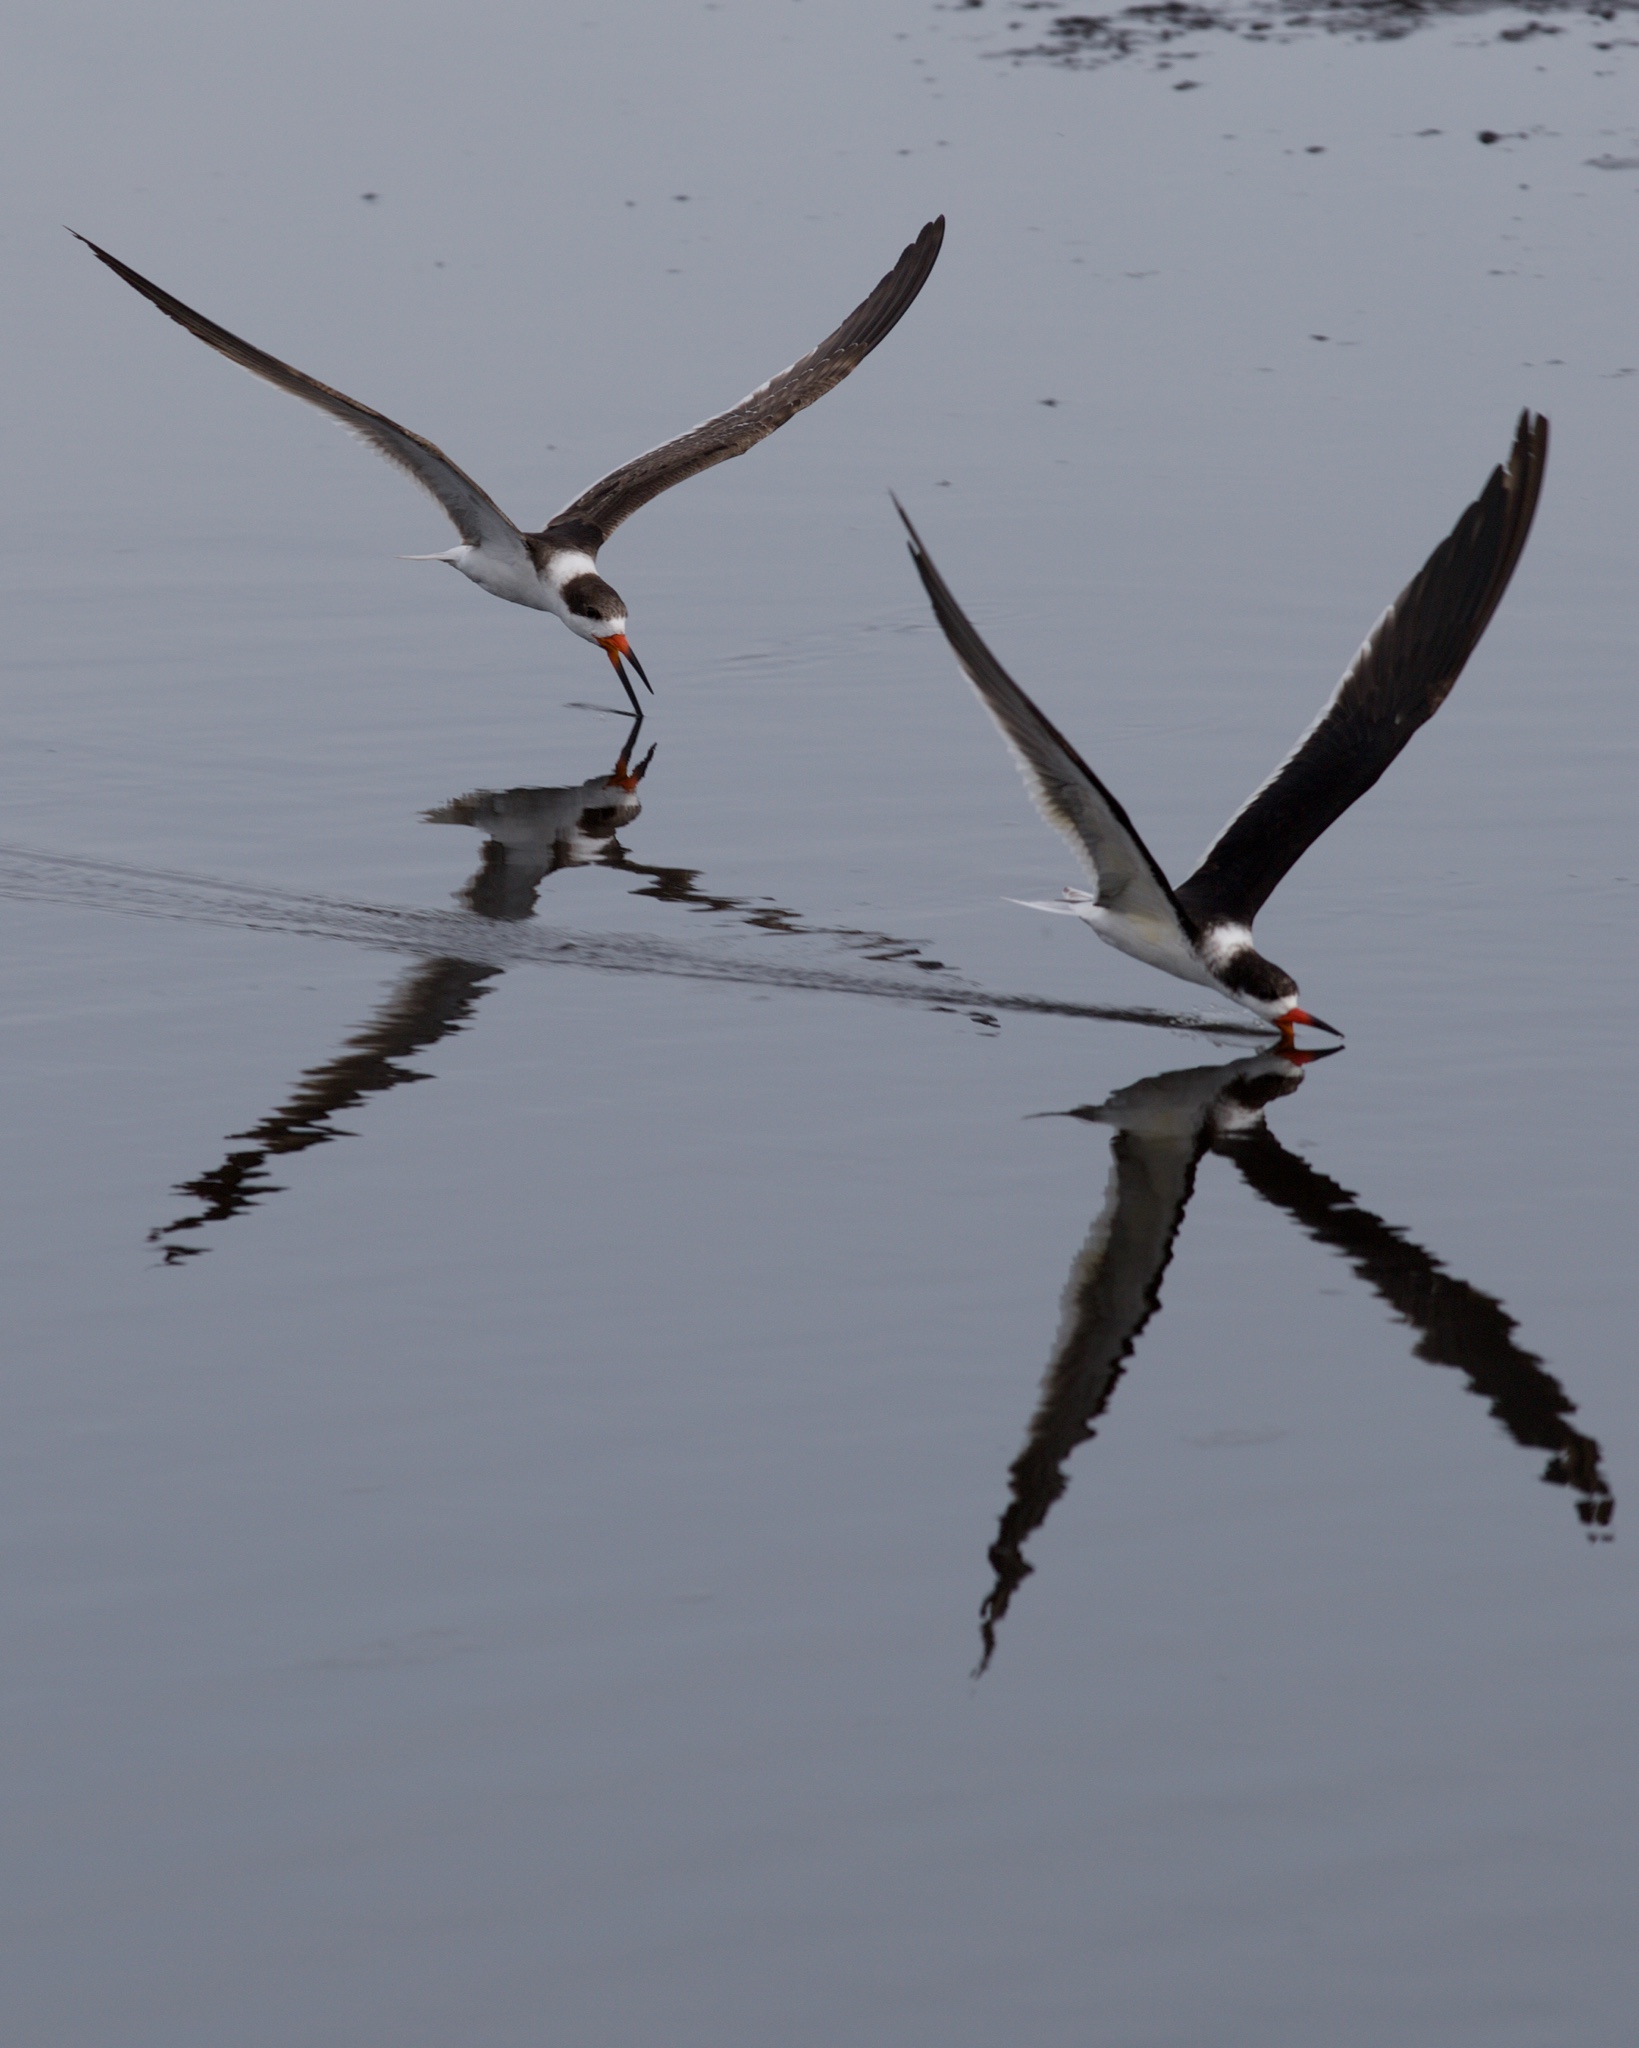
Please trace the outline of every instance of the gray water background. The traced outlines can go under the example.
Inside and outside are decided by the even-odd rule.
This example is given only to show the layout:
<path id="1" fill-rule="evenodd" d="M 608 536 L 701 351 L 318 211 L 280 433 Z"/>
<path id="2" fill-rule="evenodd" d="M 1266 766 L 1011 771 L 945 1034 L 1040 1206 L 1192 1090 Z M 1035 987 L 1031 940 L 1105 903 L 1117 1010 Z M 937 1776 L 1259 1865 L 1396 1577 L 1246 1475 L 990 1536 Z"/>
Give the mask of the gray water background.
<path id="1" fill-rule="evenodd" d="M 1480 15 L 1395 43 L 1213 44 L 1186 68 L 1019 65 L 1001 9 L 608 2 L 597 8 L 63 6 L 15 20 L 1 94 L 7 644 L 0 771 L 7 1287 L 3 1517 L 9 2041 L 52 2048 L 369 2043 L 983 2044 L 1625 2044 L 1635 2007 L 1633 1191 L 1637 103 L 1622 24 Z M 1553 421 L 1548 488 L 1520 573 L 1450 705 L 1279 891 L 1258 934 L 1349 1044 L 1267 1114 L 1280 1144 L 1512 1321 L 1511 1343 L 1563 1389 L 1609 1494 L 1563 1486 L 1362 1274 L 1208 1153 L 1152 1315 L 1036 1531 L 977 1680 L 996 1532 L 1112 1164 L 1108 1126 L 1059 1116 L 1156 1075 L 1244 1057 L 1248 1041 L 984 1002 L 1193 1009 L 1191 992 L 1008 902 L 1077 881 L 948 658 L 897 539 L 890 486 L 999 653 L 1108 778 L 1176 874 L 1304 727 L 1373 618 L 1479 487 L 1527 403 Z M 820 337 L 939 210 L 950 234 L 927 292 L 857 376 L 763 447 L 652 504 L 604 554 L 658 695 L 627 854 L 547 876 L 532 923 L 465 909 L 481 836 L 425 816 L 474 791 L 565 787 L 609 772 L 624 735 L 596 652 L 405 553 L 449 544 L 440 512 L 321 418 L 213 358 L 89 259 L 67 221 L 221 322 L 429 435 L 531 525 L 616 461 L 726 403 Z"/>

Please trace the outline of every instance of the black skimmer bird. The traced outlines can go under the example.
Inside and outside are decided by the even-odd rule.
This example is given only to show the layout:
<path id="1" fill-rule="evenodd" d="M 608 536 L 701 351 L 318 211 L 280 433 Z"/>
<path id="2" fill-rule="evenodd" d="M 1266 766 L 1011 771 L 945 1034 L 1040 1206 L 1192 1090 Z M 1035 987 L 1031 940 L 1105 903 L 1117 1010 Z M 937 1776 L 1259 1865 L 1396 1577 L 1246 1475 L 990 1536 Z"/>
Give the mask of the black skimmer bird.
<path id="1" fill-rule="evenodd" d="M 747 451 L 843 380 L 890 333 L 920 292 L 939 254 L 945 226 L 942 215 L 926 225 L 877 287 L 824 341 L 736 404 L 669 442 L 639 455 L 598 480 L 536 532 L 524 532 L 432 442 L 246 342 L 193 310 L 84 237 L 76 235 L 97 258 L 168 316 L 237 365 L 327 412 L 422 485 L 441 504 L 460 536 L 460 545 L 440 554 L 404 558 L 447 562 L 494 596 L 557 615 L 575 634 L 602 647 L 616 670 L 637 717 L 643 714 L 622 658 L 653 691 L 627 639 L 627 606 L 596 570 L 598 552 L 621 523 L 664 490 L 705 469 Z"/>
<path id="2" fill-rule="evenodd" d="M 1250 931 L 1258 909 L 1305 850 L 1374 783 L 1448 695 L 1508 585 L 1531 526 L 1547 459 L 1547 420 L 1523 412 L 1511 452 L 1417 574 L 1380 618 L 1319 716 L 1286 760 L 1233 817 L 1190 878 L 1172 888 L 1121 805 L 996 660 L 948 590 L 901 506 L 914 561 L 953 652 L 1003 734 L 1043 815 L 1075 843 L 1095 877 L 1094 893 L 1067 888 L 1062 902 L 1030 906 L 1079 916 L 1108 944 L 1181 978 L 1212 988 L 1274 1025 L 1289 1046 L 1299 1023 L 1342 1035 L 1300 1006 L 1297 982 L 1254 949 Z"/>

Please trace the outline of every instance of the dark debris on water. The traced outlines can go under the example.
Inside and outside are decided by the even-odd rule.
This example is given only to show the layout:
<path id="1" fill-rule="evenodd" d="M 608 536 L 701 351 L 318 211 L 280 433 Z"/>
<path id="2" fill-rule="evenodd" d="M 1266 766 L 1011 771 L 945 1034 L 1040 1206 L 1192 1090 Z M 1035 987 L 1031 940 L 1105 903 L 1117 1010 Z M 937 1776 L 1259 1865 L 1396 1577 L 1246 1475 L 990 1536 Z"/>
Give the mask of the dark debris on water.
<path id="1" fill-rule="evenodd" d="M 1223 4 L 1201 4 L 1201 0 L 1151 0 L 1101 13 L 1060 11 L 1064 0 L 1003 0 L 1011 29 L 1022 27 L 1021 17 L 1049 15 L 1038 40 L 991 53 L 1019 60 L 1045 60 L 1076 68 L 1093 68 L 1138 55 L 1155 55 L 1162 66 L 1191 54 L 1182 45 L 1208 34 L 1227 34 L 1255 42 L 1284 42 L 1315 33 L 1341 34 L 1358 40 L 1394 41 L 1445 18 L 1477 16 L 1502 11 L 1531 18 L 1499 30 L 1499 40 L 1515 42 L 1563 32 L 1560 25 L 1543 17 L 1566 17 L 1605 23 L 1639 12 L 1639 0 L 1527 0 L 1523 6 L 1516 0 L 1223 0 Z M 980 12 L 989 0 L 951 0 L 957 12 Z"/>

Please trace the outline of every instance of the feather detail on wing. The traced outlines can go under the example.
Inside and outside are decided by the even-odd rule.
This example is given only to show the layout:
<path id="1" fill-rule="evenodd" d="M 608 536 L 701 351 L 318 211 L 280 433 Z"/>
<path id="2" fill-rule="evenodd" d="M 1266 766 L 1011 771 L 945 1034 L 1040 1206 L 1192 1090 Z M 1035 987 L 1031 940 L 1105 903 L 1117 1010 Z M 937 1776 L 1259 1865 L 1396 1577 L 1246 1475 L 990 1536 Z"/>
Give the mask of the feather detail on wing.
<path id="1" fill-rule="evenodd" d="M 1495 469 L 1481 493 L 1378 622 L 1319 717 L 1284 763 L 1232 819 L 1193 875 L 1178 888 L 1178 899 L 1196 921 L 1251 924 L 1256 912 L 1302 853 L 1380 778 L 1417 729 L 1438 711 L 1477 644 L 1512 576 L 1530 529 L 1544 474 L 1548 443 L 1547 420 L 1522 412 L 1508 464 Z"/>
<path id="2" fill-rule="evenodd" d="M 744 453 L 846 378 L 891 331 L 921 291 L 940 251 L 945 225 L 942 215 L 927 225 L 865 301 L 823 342 L 730 408 L 665 444 L 645 452 L 601 478 L 549 522 L 541 537 L 594 554 L 623 521 L 667 488 L 711 466 Z"/>
<path id="3" fill-rule="evenodd" d="M 526 566 L 529 558 L 518 529 L 471 478 L 458 468 L 432 442 L 246 342 L 202 316 L 93 243 L 76 234 L 95 256 L 161 311 L 237 365 L 331 415 L 426 489 L 442 506 L 465 543 L 504 556 L 512 553 Z"/>
<path id="4" fill-rule="evenodd" d="M 1155 923 L 1188 942 L 1192 930 L 1165 879 L 1124 810 L 1064 738 L 1001 667 L 949 591 L 902 508 L 894 501 L 910 536 L 910 551 L 936 615 L 959 663 L 1004 737 L 1043 816 L 1069 838 L 1096 879 L 1096 905 L 1130 919 Z"/>

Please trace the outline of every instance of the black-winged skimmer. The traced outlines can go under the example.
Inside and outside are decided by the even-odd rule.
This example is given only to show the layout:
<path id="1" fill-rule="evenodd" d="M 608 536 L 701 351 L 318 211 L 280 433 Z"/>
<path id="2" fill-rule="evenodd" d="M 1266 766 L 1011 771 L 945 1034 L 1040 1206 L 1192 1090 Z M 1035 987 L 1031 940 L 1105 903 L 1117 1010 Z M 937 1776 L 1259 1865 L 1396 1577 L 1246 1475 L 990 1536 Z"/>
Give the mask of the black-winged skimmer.
<path id="1" fill-rule="evenodd" d="M 77 237 L 106 265 L 164 313 L 241 367 L 324 410 L 414 478 L 442 505 L 461 538 L 459 545 L 441 554 L 408 558 L 448 562 L 492 595 L 556 615 L 575 633 L 606 651 L 639 718 L 643 714 L 621 658 L 652 688 L 628 642 L 626 603 L 596 571 L 598 551 L 623 521 L 664 490 L 700 471 L 746 451 L 838 384 L 890 333 L 920 292 L 940 251 L 945 223 L 942 215 L 926 225 L 875 289 L 826 340 L 736 404 L 671 441 L 639 455 L 598 480 L 537 532 L 524 532 L 432 442 L 233 335 L 176 299 L 83 236 Z"/>
<path id="2" fill-rule="evenodd" d="M 1257 911 L 1305 850 L 1376 781 L 1449 693 L 1507 587 L 1530 529 L 1544 474 L 1548 442 L 1547 420 L 1522 412 L 1511 453 L 1414 578 L 1382 615 L 1322 711 L 1288 758 L 1233 817 L 1193 874 L 1174 890 L 1121 805 L 997 661 L 950 593 L 901 507 L 915 564 L 954 654 L 1003 734 L 1043 815 L 1071 839 L 1095 876 L 1093 893 L 1066 887 L 1063 902 L 1028 906 L 1078 915 L 1108 944 L 1165 971 L 1218 991 L 1275 1026 L 1288 1045 L 1300 1023 L 1343 1035 L 1300 1007 L 1297 982 L 1252 947 L 1251 928 Z"/>

